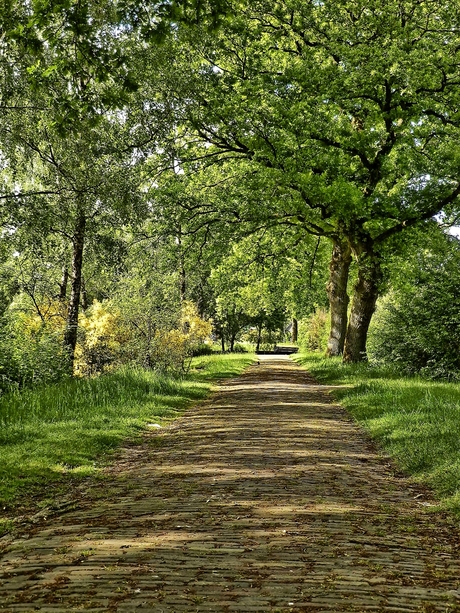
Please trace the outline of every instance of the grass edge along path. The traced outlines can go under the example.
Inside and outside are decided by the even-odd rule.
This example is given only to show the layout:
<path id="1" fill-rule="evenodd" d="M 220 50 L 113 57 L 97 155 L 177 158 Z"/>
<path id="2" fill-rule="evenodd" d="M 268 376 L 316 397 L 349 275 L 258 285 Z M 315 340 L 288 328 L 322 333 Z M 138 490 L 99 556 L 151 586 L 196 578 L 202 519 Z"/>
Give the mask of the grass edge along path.
<path id="1" fill-rule="evenodd" d="M 53 500 L 86 477 L 101 478 L 101 469 L 109 462 L 114 451 L 124 442 L 141 436 L 145 429 L 163 427 L 181 415 L 189 405 L 207 396 L 215 383 L 223 379 L 236 376 L 254 361 L 254 354 L 214 354 L 193 359 L 189 373 L 183 377 L 163 376 L 148 370 L 139 368 L 125 368 L 93 378 L 70 380 L 54 385 L 7 395 L 0 399 L 0 537 L 12 529 L 14 517 L 52 506 Z"/>
<path id="2" fill-rule="evenodd" d="M 440 509 L 451 511 L 460 519 L 460 385 L 453 383 L 432 381 L 417 377 L 401 376 L 395 368 L 365 364 L 343 365 L 340 358 L 326 358 L 319 354 L 301 352 L 293 358 L 322 383 L 338 386 L 330 392 L 349 411 L 352 416 L 396 463 L 399 469 L 419 482 L 430 487 L 438 500 Z"/>

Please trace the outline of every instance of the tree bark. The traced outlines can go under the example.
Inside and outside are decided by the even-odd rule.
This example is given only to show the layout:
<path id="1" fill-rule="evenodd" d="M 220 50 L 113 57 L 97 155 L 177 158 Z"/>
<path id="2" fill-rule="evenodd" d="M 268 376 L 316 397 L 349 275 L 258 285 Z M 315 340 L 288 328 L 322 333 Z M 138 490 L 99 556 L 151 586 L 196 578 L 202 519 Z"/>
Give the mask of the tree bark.
<path id="1" fill-rule="evenodd" d="M 291 339 L 292 343 L 297 343 L 298 337 L 298 322 L 296 318 L 293 318 L 292 322 Z"/>
<path id="2" fill-rule="evenodd" d="M 77 338 L 79 309 L 81 289 L 84 243 L 85 239 L 86 219 L 84 212 L 80 210 L 77 215 L 72 243 L 73 243 L 71 278 L 71 292 L 67 314 L 66 325 L 64 336 L 64 345 L 68 351 L 69 369 L 70 373 L 73 374 L 73 368 Z"/>
<path id="3" fill-rule="evenodd" d="M 343 363 L 355 363 L 367 360 L 366 348 L 368 331 L 372 316 L 375 310 L 382 274 L 381 275 L 380 258 L 371 250 L 368 250 L 358 255 L 358 277 L 355 285 L 349 322 L 348 325 L 343 358 Z"/>
<path id="4" fill-rule="evenodd" d="M 331 316 L 330 333 L 327 346 L 327 357 L 333 357 L 338 356 L 343 354 L 347 328 L 347 322 L 349 298 L 347 290 L 349 271 L 352 259 L 351 252 L 351 248 L 347 240 L 342 239 L 334 241 L 331 260 L 329 268 L 330 274 L 328 283 L 326 287 L 329 299 Z"/>
<path id="5" fill-rule="evenodd" d="M 185 269 L 181 260 L 180 279 L 180 299 L 183 303 L 186 299 L 186 276 Z"/>
<path id="6" fill-rule="evenodd" d="M 64 265 L 62 271 L 62 275 L 61 282 L 59 285 L 60 290 L 59 293 L 59 301 L 61 302 L 65 302 L 67 297 L 68 276 L 69 277 L 67 265 Z"/>
<path id="7" fill-rule="evenodd" d="M 257 324 L 257 334 L 256 353 L 258 353 L 259 352 L 261 343 L 262 335 L 263 323 L 262 321 Z"/>
<path id="8" fill-rule="evenodd" d="M 85 282 L 83 276 L 81 279 L 81 305 L 84 311 L 85 311 L 89 308 L 88 297 Z"/>
<path id="9" fill-rule="evenodd" d="M 182 249 L 182 231 L 180 225 L 178 231 L 178 235 L 176 238 L 177 243 L 179 252 L 179 283 L 180 301 L 183 303 L 186 299 L 187 282 L 186 275 L 183 250 Z"/>

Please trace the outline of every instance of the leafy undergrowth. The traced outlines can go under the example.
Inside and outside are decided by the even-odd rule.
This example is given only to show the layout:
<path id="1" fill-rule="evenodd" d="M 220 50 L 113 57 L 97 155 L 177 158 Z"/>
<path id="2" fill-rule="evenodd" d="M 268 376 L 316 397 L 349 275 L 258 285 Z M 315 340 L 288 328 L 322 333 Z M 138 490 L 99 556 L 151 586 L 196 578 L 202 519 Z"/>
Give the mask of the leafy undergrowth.
<path id="1" fill-rule="evenodd" d="M 149 424 L 165 425 L 179 416 L 188 405 L 206 396 L 215 381 L 239 374 L 255 357 L 250 354 L 227 354 L 194 358 L 189 373 L 183 378 L 161 376 L 149 370 L 127 368 L 95 378 L 68 381 L 34 390 L 27 390 L 6 395 L 0 400 L 0 503 L 5 515 L 24 506 L 24 500 L 32 498 L 43 501 L 45 491 L 59 489 L 59 484 L 68 487 L 69 483 L 90 475 L 97 476 L 100 468 L 110 460 L 110 453 L 126 439 L 136 439 Z M 0 535 L 9 529 L 9 519 L 0 521 Z"/>
<path id="2" fill-rule="evenodd" d="M 405 473 L 430 486 L 436 494 L 442 508 L 451 510 L 460 517 L 460 385 L 453 383 L 434 382 L 414 377 L 403 377 L 393 368 L 373 366 L 369 364 L 343 365 L 339 359 L 326 359 L 315 353 L 302 353 L 295 356 L 295 361 L 302 365 L 321 382 L 336 386 L 332 393 L 395 461 Z"/>

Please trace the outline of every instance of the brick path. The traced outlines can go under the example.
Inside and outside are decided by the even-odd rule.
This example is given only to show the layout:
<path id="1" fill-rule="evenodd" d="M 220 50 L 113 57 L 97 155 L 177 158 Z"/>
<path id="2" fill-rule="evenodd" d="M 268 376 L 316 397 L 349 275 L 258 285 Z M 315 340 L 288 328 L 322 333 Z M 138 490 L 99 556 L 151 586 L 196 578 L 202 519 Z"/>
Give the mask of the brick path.
<path id="1" fill-rule="evenodd" d="M 344 410 L 332 402 L 324 386 L 320 386 L 286 357 L 269 358 L 219 388 L 210 400 L 188 411 L 174 426 L 146 437 L 144 444 L 127 449 L 102 486 L 75 493 L 79 508 L 44 519 L 11 544 L 0 560 L 0 612 L 60 612 L 69 611 L 138 612 L 324 612 L 460 612 L 460 561 L 453 521 L 431 513 L 424 493 L 393 473 L 388 462 L 378 456 L 364 434 L 350 421 Z"/>

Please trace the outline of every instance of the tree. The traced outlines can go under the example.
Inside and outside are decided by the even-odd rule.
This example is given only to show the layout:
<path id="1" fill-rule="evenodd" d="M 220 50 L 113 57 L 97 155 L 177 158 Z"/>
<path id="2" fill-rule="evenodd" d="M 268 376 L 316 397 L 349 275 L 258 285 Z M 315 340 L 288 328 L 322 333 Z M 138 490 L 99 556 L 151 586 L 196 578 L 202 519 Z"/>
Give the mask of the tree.
<path id="1" fill-rule="evenodd" d="M 248 159 L 250 171 L 265 177 L 268 185 L 277 183 L 279 198 L 252 210 L 249 215 L 299 227 L 332 240 L 334 257 L 329 284 L 334 329 L 331 334 L 330 353 L 341 351 L 346 300 L 345 281 L 351 253 L 357 264 L 358 270 L 344 350 L 344 361 L 358 361 L 365 358 L 367 333 L 381 285 L 382 246 L 392 236 L 456 203 L 460 192 L 456 143 L 458 131 L 458 16 L 450 3 L 429 3 L 374 0 L 366 3 L 346 2 L 336 3 L 258 2 L 243 6 L 218 34 L 190 31 L 184 55 L 195 58 L 186 71 L 177 60 L 169 74 L 168 95 L 174 90 L 181 119 L 188 127 L 194 144 L 190 154 L 182 147 L 181 160 L 196 160 L 196 137 L 203 143 L 200 159 L 213 160 Z"/>
<path id="2" fill-rule="evenodd" d="M 321 269 L 318 263 L 322 254 L 318 254 L 319 245 L 310 244 L 311 251 L 305 251 L 305 241 L 300 247 L 294 233 L 289 231 L 280 232 L 279 228 L 261 230 L 233 243 L 231 253 L 222 259 L 218 267 L 214 268 L 211 279 L 216 295 L 217 309 L 217 316 L 226 335 L 232 349 L 237 336 L 245 326 L 254 326 L 257 331 L 256 349 L 260 348 L 264 328 L 270 335 L 277 332 L 283 336 L 288 319 L 300 317 L 313 311 L 317 303 L 325 301 L 324 280 L 318 273 Z M 306 269 L 310 269 L 310 280 L 309 287 L 305 288 L 303 281 Z M 313 269 L 316 260 L 316 264 L 314 276 Z"/>
<path id="3" fill-rule="evenodd" d="M 82 276 L 85 246 L 88 240 L 95 237 L 108 224 L 113 229 L 131 218 L 138 202 L 136 178 L 136 170 L 129 155 L 115 154 L 129 127 L 115 117 L 99 121 L 96 129 L 90 125 L 69 139 L 64 140 L 45 118 L 34 113 L 21 116 L 21 131 L 17 127 L 16 142 L 18 149 L 27 152 L 27 157 L 18 157 L 16 168 L 16 184 L 11 186 L 10 196 L 21 204 L 16 222 L 22 227 L 21 233 L 27 235 L 29 241 L 38 242 L 51 233 L 59 235 L 68 246 L 63 249 L 70 252 L 70 261 L 64 262 L 64 269 L 68 269 L 70 294 L 68 304 L 64 342 L 69 354 L 69 367 L 71 371 L 77 338 L 78 319 L 82 289 Z M 61 287 L 62 299 L 67 292 L 63 282 Z M 28 177 L 25 185 L 20 183 L 21 177 Z"/>

